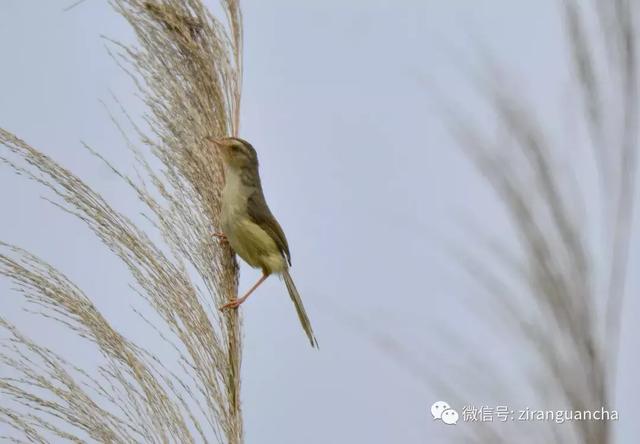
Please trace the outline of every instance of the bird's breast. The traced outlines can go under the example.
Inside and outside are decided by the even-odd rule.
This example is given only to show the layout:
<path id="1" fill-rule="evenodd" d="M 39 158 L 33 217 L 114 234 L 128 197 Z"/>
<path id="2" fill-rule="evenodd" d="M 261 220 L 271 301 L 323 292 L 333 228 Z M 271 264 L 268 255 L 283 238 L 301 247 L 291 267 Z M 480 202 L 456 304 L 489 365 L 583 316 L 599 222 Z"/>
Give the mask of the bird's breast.
<path id="1" fill-rule="evenodd" d="M 249 215 L 247 206 L 249 197 L 254 190 L 250 187 L 245 186 L 236 174 L 226 174 L 226 181 L 222 196 L 222 211 L 221 218 L 222 228 L 233 250 L 246 262 L 253 267 L 262 269 L 269 272 L 280 272 L 286 268 L 286 263 L 275 242 L 267 232 L 259 225 L 253 221 Z"/>
<path id="2" fill-rule="evenodd" d="M 247 203 L 251 190 L 242 184 L 239 175 L 229 171 L 226 175 L 222 196 L 221 221 L 225 234 L 228 238 L 233 236 L 233 232 L 237 230 L 238 226 L 242 220 L 248 218 Z"/>

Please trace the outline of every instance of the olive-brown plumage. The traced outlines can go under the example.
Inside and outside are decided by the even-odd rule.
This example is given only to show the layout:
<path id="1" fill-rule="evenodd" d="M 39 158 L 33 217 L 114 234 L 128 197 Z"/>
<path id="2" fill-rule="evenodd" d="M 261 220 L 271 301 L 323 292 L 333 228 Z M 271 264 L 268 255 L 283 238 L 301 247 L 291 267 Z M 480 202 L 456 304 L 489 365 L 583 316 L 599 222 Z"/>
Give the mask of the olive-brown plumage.
<path id="1" fill-rule="evenodd" d="M 289 272 L 291 257 L 289 247 L 283 230 L 272 214 L 265 200 L 259 176 L 257 153 L 250 143 L 238 138 L 226 138 L 218 139 L 208 138 L 217 148 L 223 161 L 225 180 L 222 196 L 221 223 L 224 237 L 234 251 L 246 262 L 253 267 L 262 269 L 263 275 L 258 281 L 244 296 L 226 304 L 221 308 L 236 308 L 245 301 L 254 290 L 273 272 L 282 276 L 295 307 L 301 323 L 312 345 L 317 347 L 317 342 L 301 299 Z"/>

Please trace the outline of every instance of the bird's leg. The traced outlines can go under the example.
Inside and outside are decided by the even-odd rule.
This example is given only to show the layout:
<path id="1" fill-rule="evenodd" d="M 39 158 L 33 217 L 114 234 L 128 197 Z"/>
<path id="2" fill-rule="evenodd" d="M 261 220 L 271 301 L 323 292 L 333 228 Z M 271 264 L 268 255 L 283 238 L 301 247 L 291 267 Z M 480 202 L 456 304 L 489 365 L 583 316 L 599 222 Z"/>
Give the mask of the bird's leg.
<path id="1" fill-rule="evenodd" d="M 221 310 L 232 308 L 234 309 L 241 305 L 251 295 L 269 276 L 269 274 L 264 274 L 256 283 L 243 297 L 234 300 L 220 307 L 220 311 Z"/>
<path id="2" fill-rule="evenodd" d="M 228 240 L 225 234 L 224 233 L 220 233 L 216 232 L 217 233 L 213 233 L 213 237 L 217 238 L 220 242 L 228 242 Z"/>

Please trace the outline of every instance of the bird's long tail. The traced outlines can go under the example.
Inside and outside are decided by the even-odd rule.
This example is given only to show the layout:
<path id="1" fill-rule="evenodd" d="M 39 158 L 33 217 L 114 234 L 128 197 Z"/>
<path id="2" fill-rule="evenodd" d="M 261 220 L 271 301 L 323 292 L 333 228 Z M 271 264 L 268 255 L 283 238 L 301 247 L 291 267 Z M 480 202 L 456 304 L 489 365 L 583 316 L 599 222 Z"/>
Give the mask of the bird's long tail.
<path id="1" fill-rule="evenodd" d="M 282 273 L 283 279 L 285 283 L 291 299 L 294 304 L 301 324 L 310 342 L 312 347 L 319 348 L 317 340 L 314 335 L 312 327 L 303 305 L 301 298 L 288 269 L 285 269 Z"/>

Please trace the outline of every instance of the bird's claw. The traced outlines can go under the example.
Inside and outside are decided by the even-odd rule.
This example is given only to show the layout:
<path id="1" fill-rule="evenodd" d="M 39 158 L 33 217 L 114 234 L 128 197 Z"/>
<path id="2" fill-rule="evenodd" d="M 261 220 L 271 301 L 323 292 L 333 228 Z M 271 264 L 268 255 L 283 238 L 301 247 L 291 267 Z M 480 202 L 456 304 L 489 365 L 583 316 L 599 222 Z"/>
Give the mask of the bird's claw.
<path id="1" fill-rule="evenodd" d="M 213 233 L 213 236 L 221 242 L 228 243 L 228 239 L 225 234 L 221 233 Z"/>
<path id="2" fill-rule="evenodd" d="M 237 299 L 223 305 L 219 308 L 221 312 L 227 309 L 236 309 L 242 304 L 243 300 L 239 299 Z"/>

